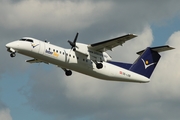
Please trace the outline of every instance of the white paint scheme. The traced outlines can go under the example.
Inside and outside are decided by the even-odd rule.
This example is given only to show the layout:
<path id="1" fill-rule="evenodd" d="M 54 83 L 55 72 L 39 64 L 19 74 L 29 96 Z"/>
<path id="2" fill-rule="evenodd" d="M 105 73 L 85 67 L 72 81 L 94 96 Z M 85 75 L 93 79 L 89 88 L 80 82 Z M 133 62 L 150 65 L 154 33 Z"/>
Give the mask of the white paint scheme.
<path id="1" fill-rule="evenodd" d="M 78 48 L 74 51 L 71 49 L 66 49 L 49 43 L 32 38 L 28 37 L 24 37 L 23 39 L 33 40 L 32 41 L 34 42 L 18 40 L 7 44 L 6 45 L 8 51 L 15 54 L 15 52 L 34 58 L 35 59 L 29 60 L 26 62 L 35 63 L 41 62 L 53 64 L 58 66 L 65 70 L 71 70 L 79 72 L 93 77 L 105 80 L 114 81 L 136 82 L 145 83 L 150 81 L 150 79 L 139 74 L 132 72 L 128 70 L 114 65 L 107 62 L 109 60 L 111 60 L 111 58 L 106 52 L 102 51 L 102 52 L 92 49 L 91 46 L 87 45 L 88 44 L 78 43 L 76 44 Z M 95 62 L 102 62 L 103 66 L 101 69 L 97 69 L 96 66 Z M 109 50 L 113 47 L 115 47 L 116 46 L 111 46 L 111 48 L 107 47 L 103 49 Z M 121 71 L 126 75 L 120 74 L 120 70 Z"/>

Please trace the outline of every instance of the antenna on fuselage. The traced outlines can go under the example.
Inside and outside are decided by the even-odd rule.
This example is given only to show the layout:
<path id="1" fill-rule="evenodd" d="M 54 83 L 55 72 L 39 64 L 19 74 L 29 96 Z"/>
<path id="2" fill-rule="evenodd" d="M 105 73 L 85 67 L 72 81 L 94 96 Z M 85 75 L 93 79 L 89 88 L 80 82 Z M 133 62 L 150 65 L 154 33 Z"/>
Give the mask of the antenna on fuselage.
<path id="1" fill-rule="evenodd" d="M 48 42 L 46 38 L 44 42 L 48 43 L 49 44 L 50 44 L 49 40 Z"/>

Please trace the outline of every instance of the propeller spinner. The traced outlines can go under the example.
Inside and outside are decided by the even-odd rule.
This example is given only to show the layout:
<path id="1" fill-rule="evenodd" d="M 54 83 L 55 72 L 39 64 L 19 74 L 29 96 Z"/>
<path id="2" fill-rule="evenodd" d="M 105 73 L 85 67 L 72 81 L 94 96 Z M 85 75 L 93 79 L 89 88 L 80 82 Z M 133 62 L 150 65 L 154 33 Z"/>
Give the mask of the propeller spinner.
<path id="1" fill-rule="evenodd" d="M 71 46 L 71 50 L 72 48 L 75 52 L 76 48 L 78 48 L 76 45 L 76 43 L 78 36 L 79 33 L 77 33 L 75 37 L 73 42 L 69 40 L 68 41 Z"/>

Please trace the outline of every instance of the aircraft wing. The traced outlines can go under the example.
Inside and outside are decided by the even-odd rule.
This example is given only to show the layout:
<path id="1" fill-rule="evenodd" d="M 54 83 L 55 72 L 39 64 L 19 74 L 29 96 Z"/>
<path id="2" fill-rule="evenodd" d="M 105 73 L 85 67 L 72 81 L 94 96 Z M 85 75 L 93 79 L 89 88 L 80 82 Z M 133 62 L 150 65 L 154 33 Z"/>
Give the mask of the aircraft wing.
<path id="1" fill-rule="evenodd" d="M 117 47 L 115 46 L 121 45 L 127 41 L 135 37 L 137 37 L 137 35 L 133 34 L 128 34 L 123 36 L 122 36 L 108 40 L 92 44 L 88 46 L 89 48 L 97 51 L 104 52 L 108 50 L 112 50 L 112 48 Z"/>
<path id="2" fill-rule="evenodd" d="M 37 59 L 33 58 L 35 59 L 27 60 L 26 61 L 26 62 L 33 63 L 39 63 L 43 62 L 47 64 L 50 64 L 41 60 Z"/>

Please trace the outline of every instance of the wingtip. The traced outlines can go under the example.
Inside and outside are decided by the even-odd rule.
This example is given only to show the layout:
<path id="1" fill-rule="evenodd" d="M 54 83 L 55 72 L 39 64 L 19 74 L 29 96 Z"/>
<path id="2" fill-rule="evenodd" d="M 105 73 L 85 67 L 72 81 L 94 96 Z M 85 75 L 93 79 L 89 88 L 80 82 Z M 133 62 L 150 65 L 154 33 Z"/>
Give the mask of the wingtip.
<path id="1" fill-rule="evenodd" d="M 175 49 L 175 48 L 168 45 L 169 48 L 171 49 Z"/>
<path id="2" fill-rule="evenodd" d="M 175 49 L 175 48 L 168 45 L 164 45 L 164 47 L 166 47 L 170 50 Z M 163 46 L 162 45 L 162 47 L 163 47 Z"/>
<path id="3" fill-rule="evenodd" d="M 137 37 L 139 35 L 135 34 L 130 33 L 126 34 L 134 37 Z"/>

